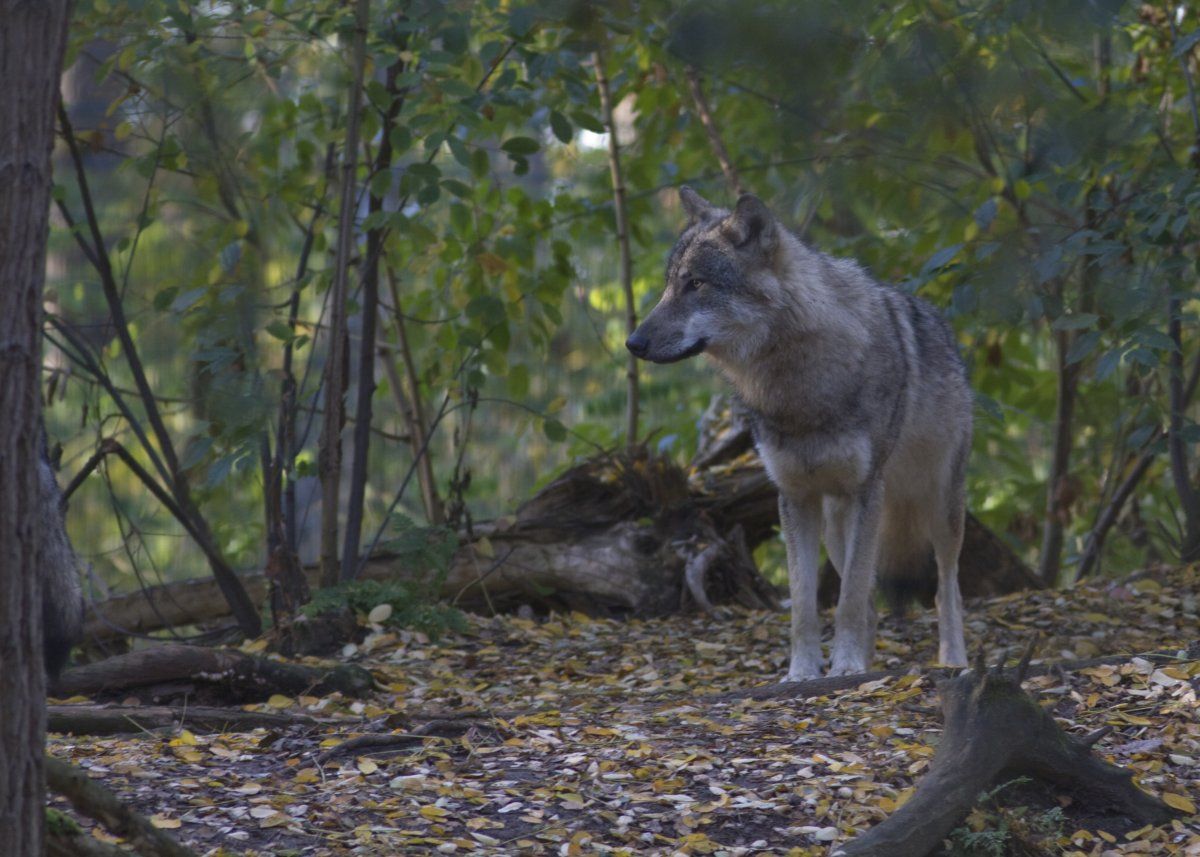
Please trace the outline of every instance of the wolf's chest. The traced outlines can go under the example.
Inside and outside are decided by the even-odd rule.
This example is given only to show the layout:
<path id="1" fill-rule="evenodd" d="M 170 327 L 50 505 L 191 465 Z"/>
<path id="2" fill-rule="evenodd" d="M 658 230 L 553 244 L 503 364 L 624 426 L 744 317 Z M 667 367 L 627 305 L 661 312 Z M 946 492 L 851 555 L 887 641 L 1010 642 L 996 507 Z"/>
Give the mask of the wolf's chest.
<path id="1" fill-rule="evenodd" d="M 871 462 L 870 442 L 864 435 L 852 433 L 838 435 L 815 433 L 801 436 L 759 438 L 757 442 L 758 451 L 770 478 L 781 491 L 794 497 L 809 494 L 834 495 L 850 494 L 857 491 L 869 477 Z"/>

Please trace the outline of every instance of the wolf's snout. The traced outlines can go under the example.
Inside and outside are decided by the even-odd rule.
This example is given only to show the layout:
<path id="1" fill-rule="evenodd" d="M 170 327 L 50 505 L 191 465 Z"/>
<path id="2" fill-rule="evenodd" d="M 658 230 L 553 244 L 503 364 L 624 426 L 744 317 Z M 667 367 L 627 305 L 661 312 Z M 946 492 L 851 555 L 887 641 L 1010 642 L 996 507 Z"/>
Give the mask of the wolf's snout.
<path id="1" fill-rule="evenodd" d="M 636 331 L 629 336 L 625 343 L 626 347 L 635 357 L 644 358 L 649 351 L 650 345 L 649 339 L 639 331 Z"/>

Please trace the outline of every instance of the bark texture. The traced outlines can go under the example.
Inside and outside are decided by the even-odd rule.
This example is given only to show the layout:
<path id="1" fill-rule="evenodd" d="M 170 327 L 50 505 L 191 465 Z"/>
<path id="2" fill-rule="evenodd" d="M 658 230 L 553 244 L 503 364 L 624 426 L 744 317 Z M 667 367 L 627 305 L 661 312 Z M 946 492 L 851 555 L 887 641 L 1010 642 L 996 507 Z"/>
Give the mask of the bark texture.
<path id="1" fill-rule="evenodd" d="M 1164 803 L 1133 785 L 1131 771 L 1101 761 L 1090 748 L 1107 730 L 1081 740 L 1063 732 L 1051 716 L 1019 687 L 1028 664 L 1028 652 L 1015 674 L 1007 675 L 999 668 L 986 670 L 981 656 L 972 670 L 939 685 L 945 729 L 929 772 L 922 780 L 911 798 L 889 818 L 833 853 L 838 857 L 925 857 L 939 848 L 944 838 L 992 785 L 1022 776 L 1034 777 L 1071 794 L 1095 812 L 1111 814 L 1134 822 L 1134 826 L 1165 823 L 1179 813 Z"/>
<path id="2" fill-rule="evenodd" d="M 62 0 L 32 3 L 19 0 L 0 0 L 0 80 L 6 89 L 0 100 L 0 413 L 5 414 L 0 429 L 0 839 L 7 854 L 42 854 L 44 834 L 43 705 L 45 690 L 43 670 L 38 526 L 41 330 L 45 256 L 51 187 L 51 156 L 60 71 L 66 36 L 68 3 Z"/>
<path id="3" fill-rule="evenodd" d="M 68 670 L 62 675 L 57 690 L 64 695 L 100 696 L 132 693 L 156 701 L 181 696 L 207 703 L 223 702 L 246 703 L 265 700 L 274 694 L 293 696 L 310 693 L 323 694 L 338 692 L 351 696 L 359 696 L 371 690 L 374 681 L 367 671 L 354 665 L 342 665 L 328 669 L 310 667 L 248 655 L 239 651 L 168 644 L 113 657 L 97 663 Z"/>

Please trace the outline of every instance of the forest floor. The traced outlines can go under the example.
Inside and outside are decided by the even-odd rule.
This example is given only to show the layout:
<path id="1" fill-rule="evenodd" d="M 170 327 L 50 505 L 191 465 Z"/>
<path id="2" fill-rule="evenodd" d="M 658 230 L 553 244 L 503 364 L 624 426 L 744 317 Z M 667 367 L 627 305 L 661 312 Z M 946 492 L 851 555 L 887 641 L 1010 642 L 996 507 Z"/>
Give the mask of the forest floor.
<path id="1" fill-rule="evenodd" d="M 903 803 L 935 752 L 941 724 L 933 680 L 915 675 L 886 679 L 823 698 L 749 700 L 730 693 L 777 680 L 784 670 L 788 621 L 782 613 L 733 612 L 721 619 L 695 615 L 648 621 L 606 621 L 573 614 L 541 620 L 471 617 L 469 631 L 431 642 L 416 633 L 385 631 L 374 634 L 351 656 L 373 672 L 381 688 L 370 700 L 277 697 L 259 708 L 338 719 L 324 730 L 51 738 L 51 754 L 76 763 L 201 854 L 769 854 L 824 855 Z M 1057 592 L 1027 593 L 969 604 L 968 640 L 1014 657 L 1036 631 L 1041 634 L 1040 659 L 1048 661 L 1128 654 L 1128 662 L 1032 678 L 1025 683 L 1071 733 L 1115 727 L 1096 747 L 1108 760 L 1135 769 L 1140 786 L 1186 813 L 1168 826 L 1105 832 L 1089 829 L 1089 809 L 1060 799 L 1052 810 L 1011 806 L 1054 798 L 1019 785 L 1005 790 L 1009 804 L 969 816 L 954 854 L 1200 855 L 1200 661 L 1185 658 L 1165 667 L 1134 657 L 1137 653 L 1181 650 L 1200 637 L 1200 569 L 1192 567 Z M 936 645 L 932 610 L 882 621 L 876 663 L 897 667 L 932 662 Z M 336 745 L 362 733 L 414 734 L 430 733 L 387 751 L 338 753 Z M 965 838 L 985 849 L 1007 837 L 1007 846 L 1041 850 L 966 850 Z"/>

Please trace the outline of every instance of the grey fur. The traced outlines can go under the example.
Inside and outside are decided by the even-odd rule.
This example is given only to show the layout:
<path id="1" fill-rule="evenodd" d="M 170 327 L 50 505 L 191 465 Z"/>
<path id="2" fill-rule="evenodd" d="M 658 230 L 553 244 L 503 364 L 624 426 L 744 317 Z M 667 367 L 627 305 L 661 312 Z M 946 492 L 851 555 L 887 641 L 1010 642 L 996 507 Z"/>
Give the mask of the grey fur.
<path id="1" fill-rule="evenodd" d="M 76 557 L 65 530 L 62 508 L 62 497 L 53 468 L 43 452 L 38 464 L 39 482 L 39 529 L 42 584 L 44 659 L 46 672 L 55 679 L 68 659 L 71 648 L 81 640 L 84 613 L 82 591 Z"/>
<path id="2" fill-rule="evenodd" d="M 636 356 L 663 364 L 704 351 L 752 413 L 758 451 L 779 492 L 782 527 L 787 548 L 792 608 L 791 658 L 787 679 L 798 680 L 820 674 L 821 658 L 817 589 L 820 536 L 842 579 L 830 665 L 833 675 L 866 672 L 873 656 L 876 619 L 872 597 L 877 565 L 881 576 L 924 559 L 932 545 L 938 568 L 939 657 L 944 664 L 966 666 L 957 565 L 965 515 L 965 469 L 972 431 L 972 396 L 952 330 L 929 303 L 873 280 L 857 263 L 816 252 L 783 227 L 757 197 L 743 195 L 732 212 L 715 207 L 685 187 L 680 197 L 691 220 L 668 258 L 664 296 L 626 343 Z"/>

